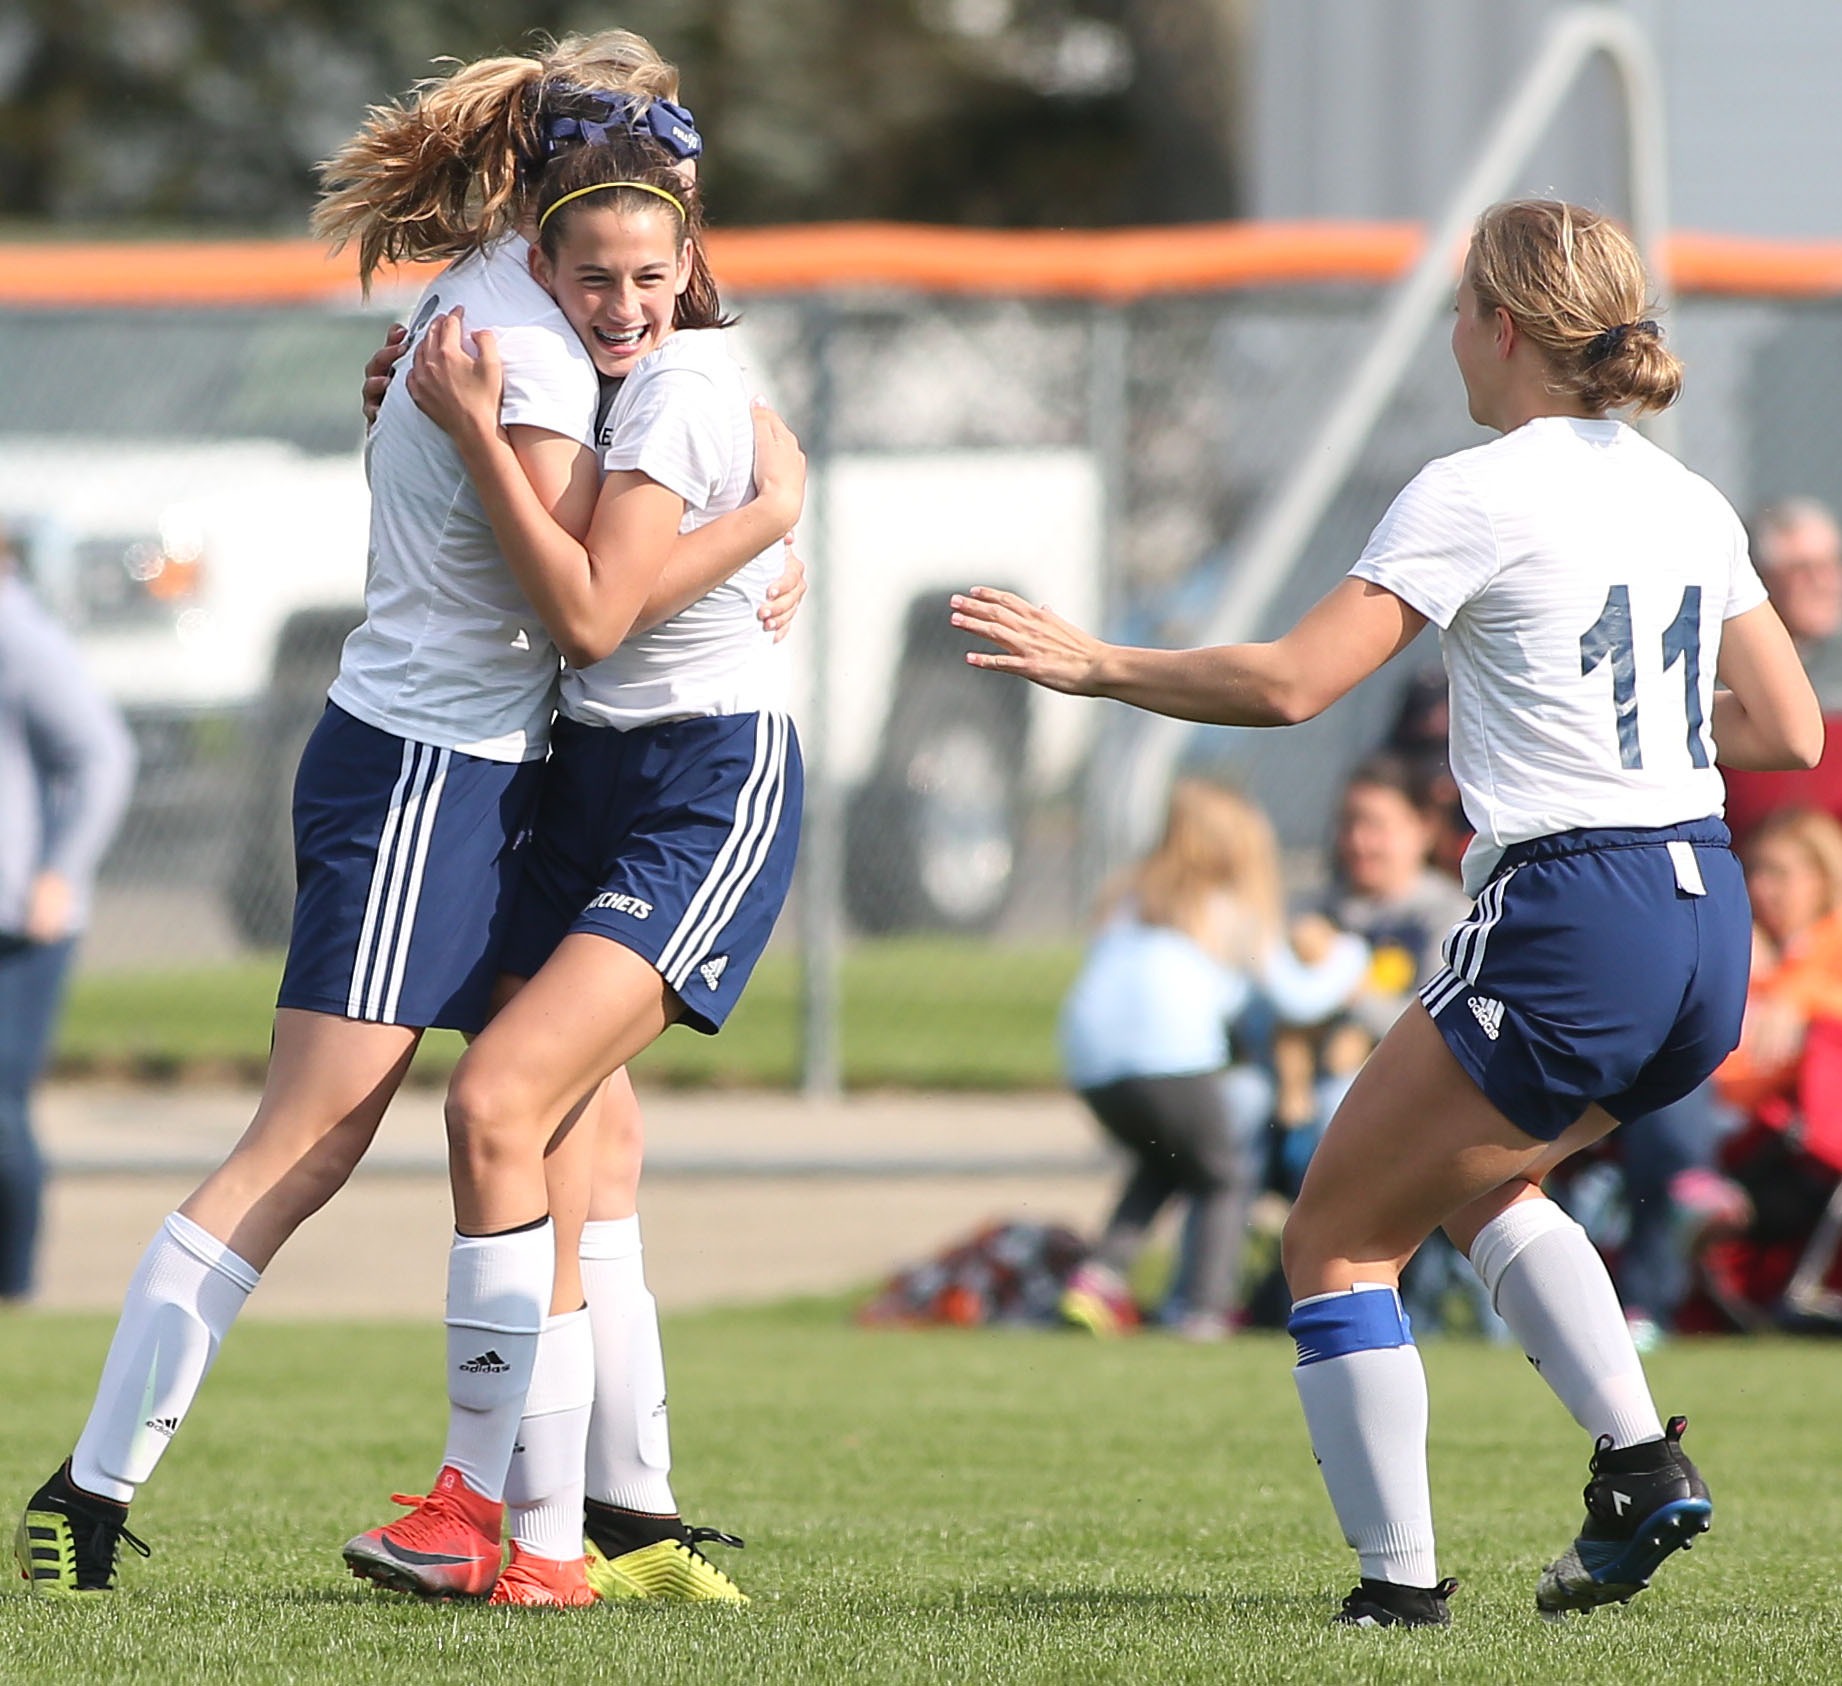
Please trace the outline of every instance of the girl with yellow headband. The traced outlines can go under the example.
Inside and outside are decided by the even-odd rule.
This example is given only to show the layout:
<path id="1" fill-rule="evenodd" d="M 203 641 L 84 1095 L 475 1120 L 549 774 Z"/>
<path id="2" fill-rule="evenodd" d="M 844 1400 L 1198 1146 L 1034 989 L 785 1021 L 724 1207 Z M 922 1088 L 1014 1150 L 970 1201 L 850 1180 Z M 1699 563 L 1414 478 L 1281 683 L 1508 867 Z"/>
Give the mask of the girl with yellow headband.
<path id="1" fill-rule="evenodd" d="M 452 1187 L 462 1236 L 542 1237 L 552 1210 L 544 1172 L 545 1145 L 603 1081 L 675 1022 L 712 1034 L 722 1026 L 766 942 L 791 881 L 802 793 L 799 745 L 787 713 L 784 653 L 760 631 L 756 614 L 780 564 L 772 548 L 685 610 L 646 631 L 642 615 L 677 542 L 750 505 L 754 457 L 747 386 L 720 330 L 727 319 L 699 256 L 697 195 L 663 151 L 627 134 L 559 158 L 544 175 L 531 273 L 552 296 L 601 376 L 621 383 L 598 436 L 603 476 L 549 508 L 519 459 L 501 416 L 512 392 L 505 336 L 477 329 L 470 351 L 458 312 L 438 317 L 420 338 L 406 390 L 453 442 L 506 561 L 568 661 L 536 823 L 500 964 L 525 983 L 474 1042 L 456 1070 L 447 1097 Z M 466 1383 L 450 1390 L 459 1416 L 469 1407 Z"/>
<path id="2" fill-rule="evenodd" d="M 347 644 L 328 710 L 301 760 L 295 813 L 300 885 L 262 1103 L 234 1153 L 164 1222 L 132 1279 L 92 1410 L 72 1457 L 27 1501 L 21 1567 L 33 1587 L 57 1593 L 110 1588 L 131 1500 L 181 1426 L 224 1338 L 272 1255 L 344 1182 L 366 1150 L 426 1026 L 478 1031 L 487 1019 L 521 853 L 546 750 L 560 667 L 555 644 L 511 576 L 452 444 L 401 391 L 390 395 L 368 445 L 373 511 L 366 622 Z M 541 1603 L 582 1596 L 583 1433 L 589 1434 L 588 1528 L 598 1583 L 611 1592 L 737 1599 L 736 1588 L 699 1554 L 671 1495 L 656 1311 L 644 1283 L 634 1202 L 642 1134 L 630 1087 L 618 1072 L 595 1102 L 597 1128 L 568 1131 L 553 1158 L 555 1233 L 458 1235 L 449 1277 L 450 1382 L 465 1392 L 446 1485 L 386 1540 L 352 1542 L 358 1572 L 412 1590 Z M 416 317 L 419 331 L 454 303 L 502 334 L 507 440 L 546 509 L 595 484 L 596 366 L 527 266 L 545 167 L 609 133 L 646 132 L 685 170 L 699 148 L 672 69 L 636 34 L 614 30 L 466 65 L 377 110 L 327 165 L 317 231 L 358 248 L 364 279 L 388 261 L 447 259 Z M 673 546 L 637 624 L 663 621 L 777 542 L 797 515 L 804 476 L 796 443 L 770 419 L 755 438 L 759 498 Z M 498 1586 L 502 1495 L 511 1502 L 515 1563 Z M 573 1580 L 531 1571 L 548 1560 L 573 1564 Z M 504 1487 L 514 1436 L 526 1452 Z"/>

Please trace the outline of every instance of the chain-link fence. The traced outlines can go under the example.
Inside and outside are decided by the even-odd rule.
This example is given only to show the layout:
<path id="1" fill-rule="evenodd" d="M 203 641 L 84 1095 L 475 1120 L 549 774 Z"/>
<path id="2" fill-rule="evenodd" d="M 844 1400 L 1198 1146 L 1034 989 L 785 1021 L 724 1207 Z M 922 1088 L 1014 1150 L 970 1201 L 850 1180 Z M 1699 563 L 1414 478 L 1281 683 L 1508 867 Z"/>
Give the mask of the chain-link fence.
<path id="1" fill-rule="evenodd" d="M 815 482 L 801 536 L 817 581 L 793 640 L 803 730 L 825 778 L 814 791 L 817 864 L 780 939 L 830 945 L 919 929 L 968 933 L 993 951 L 1075 940 L 1107 854 L 1092 800 L 1131 745 L 1123 711 L 1044 694 L 967 668 L 944 608 L 948 593 L 976 581 L 1009 586 L 1130 641 L 1182 642 L 1213 602 L 1260 502 L 1302 451 L 1366 334 L 1381 294 L 1373 285 L 1303 284 L 1148 297 L 1128 303 L 914 292 L 742 297 L 742 350 L 813 454 Z M 78 630 L 95 670 L 128 712 L 143 752 L 135 805 L 107 861 L 85 965 L 93 971 L 209 962 L 284 939 L 291 886 L 287 801 L 293 763 L 359 608 L 366 546 L 357 382 L 389 314 L 299 305 L 265 309 L 0 311 L 0 516 L 19 536 L 39 590 Z M 1842 502 L 1842 300 L 1695 296 L 1680 305 L 1672 332 L 1691 370 L 1679 449 L 1743 508 L 1792 493 Z M 1285 735 L 1197 729 L 1186 759 L 1234 778 L 1266 805 L 1296 855 L 1319 847 L 1342 772 L 1386 732 L 1402 683 L 1438 657 L 1431 641 L 1318 721 Z M 1426 458 L 1477 441 L 1437 328 L 1266 618 L 1275 629 L 1335 581 L 1393 494 Z"/>

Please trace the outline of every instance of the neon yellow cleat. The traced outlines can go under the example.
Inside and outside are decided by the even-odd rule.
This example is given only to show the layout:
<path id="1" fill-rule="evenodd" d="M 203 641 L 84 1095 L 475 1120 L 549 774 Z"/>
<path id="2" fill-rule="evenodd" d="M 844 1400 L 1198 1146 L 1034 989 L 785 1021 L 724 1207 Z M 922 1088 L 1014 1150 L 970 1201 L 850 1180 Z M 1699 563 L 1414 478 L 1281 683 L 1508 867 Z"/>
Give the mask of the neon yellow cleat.
<path id="1" fill-rule="evenodd" d="M 709 1540 L 740 1548 L 742 1540 L 712 1528 L 688 1528 L 684 1539 L 665 1539 L 609 1558 L 592 1539 L 586 1542 L 588 1583 L 603 1600 L 646 1598 L 680 1601 L 715 1601 L 746 1605 L 750 1600 L 730 1578 L 704 1555 L 699 1544 Z"/>
<path id="2" fill-rule="evenodd" d="M 70 1596 L 112 1590 L 117 1550 L 124 1541 L 144 1557 L 149 1555 L 148 1547 L 126 1528 L 127 1509 L 75 1488 L 63 1466 L 29 1500 L 15 1532 L 14 1553 L 21 1574 L 33 1592 L 48 1596 Z"/>

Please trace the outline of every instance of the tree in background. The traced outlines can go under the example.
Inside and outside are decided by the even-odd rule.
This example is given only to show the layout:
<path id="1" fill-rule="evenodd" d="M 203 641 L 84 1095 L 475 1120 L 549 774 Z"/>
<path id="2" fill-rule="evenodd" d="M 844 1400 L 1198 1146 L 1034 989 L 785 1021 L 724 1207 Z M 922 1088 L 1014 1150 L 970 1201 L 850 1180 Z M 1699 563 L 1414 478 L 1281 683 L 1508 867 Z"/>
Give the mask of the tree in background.
<path id="1" fill-rule="evenodd" d="M 313 164 L 353 130 L 364 108 L 430 73 L 434 58 L 521 49 L 531 35 L 623 25 L 642 31 L 678 64 L 712 150 L 712 211 L 725 223 L 876 217 L 991 225 L 1098 225 L 1221 217 L 1236 211 L 1237 74 L 1251 0 L 635 0 L 605 8 L 557 0 L 16 0 L 0 12 L 0 216 L 73 225 L 214 225 L 297 231 L 314 191 Z"/>

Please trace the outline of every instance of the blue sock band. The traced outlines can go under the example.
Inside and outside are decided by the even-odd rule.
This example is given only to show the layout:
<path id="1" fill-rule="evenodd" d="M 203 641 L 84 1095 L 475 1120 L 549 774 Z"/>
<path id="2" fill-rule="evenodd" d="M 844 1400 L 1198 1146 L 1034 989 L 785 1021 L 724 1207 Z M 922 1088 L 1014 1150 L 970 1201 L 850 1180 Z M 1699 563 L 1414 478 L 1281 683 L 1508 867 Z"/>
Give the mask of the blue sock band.
<path id="1" fill-rule="evenodd" d="M 1301 1367 L 1361 1351 L 1390 1349 L 1412 1344 L 1411 1323 L 1395 1290 L 1384 1287 L 1358 1289 L 1315 1297 L 1294 1307 L 1286 1327 L 1297 1343 L 1298 1363 Z"/>

